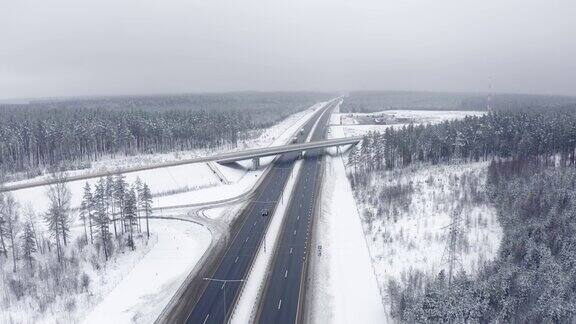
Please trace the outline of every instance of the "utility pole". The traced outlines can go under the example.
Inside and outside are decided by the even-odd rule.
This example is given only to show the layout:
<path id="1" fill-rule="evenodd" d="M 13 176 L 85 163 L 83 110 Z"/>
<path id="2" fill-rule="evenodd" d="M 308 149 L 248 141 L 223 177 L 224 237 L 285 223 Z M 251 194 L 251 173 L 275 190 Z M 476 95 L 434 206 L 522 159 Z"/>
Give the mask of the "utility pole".
<path id="1" fill-rule="evenodd" d="M 223 284 L 222 288 L 223 292 L 223 296 L 224 314 L 224 318 L 223 323 L 227 323 L 227 318 L 226 299 L 226 284 L 229 282 L 243 282 L 246 280 L 240 279 L 225 279 L 207 278 L 203 278 L 203 280 L 217 282 L 222 282 Z"/>

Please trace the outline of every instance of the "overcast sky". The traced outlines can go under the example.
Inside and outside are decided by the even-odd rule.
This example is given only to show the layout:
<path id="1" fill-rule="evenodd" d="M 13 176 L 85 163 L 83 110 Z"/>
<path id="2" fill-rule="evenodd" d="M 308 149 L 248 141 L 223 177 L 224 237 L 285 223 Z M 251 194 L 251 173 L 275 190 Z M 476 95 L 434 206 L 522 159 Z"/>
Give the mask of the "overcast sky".
<path id="1" fill-rule="evenodd" d="M 55 96 L 167 93 L 243 90 L 377 90 L 487 91 L 491 79 L 494 91 L 576 95 L 576 1 L 536 0 L 267 0 L 203 0 L 0 0 L 0 99 Z"/>

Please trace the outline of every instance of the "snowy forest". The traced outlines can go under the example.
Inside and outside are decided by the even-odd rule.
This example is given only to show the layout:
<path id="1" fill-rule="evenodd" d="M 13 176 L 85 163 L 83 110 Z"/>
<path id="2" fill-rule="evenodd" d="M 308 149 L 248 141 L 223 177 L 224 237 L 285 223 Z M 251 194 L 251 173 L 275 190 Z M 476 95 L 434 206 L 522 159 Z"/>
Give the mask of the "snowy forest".
<path id="1" fill-rule="evenodd" d="M 530 109 L 555 109 L 576 103 L 576 97 L 543 95 L 509 94 L 497 94 L 491 95 L 490 102 L 487 102 L 489 93 L 462 93 L 411 91 L 360 91 L 351 93 L 344 102 L 341 108 L 342 112 L 377 112 L 388 109 L 433 110 L 485 110 L 488 103 L 494 111 L 504 111 L 509 110 L 516 111 Z"/>
<path id="2" fill-rule="evenodd" d="M 87 303 L 91 303 L 91 292 L 93 284 L 99 285 L 106 280 L 106 269 L 116 263 L 115 259 L 120 255 L 139 250 L 139 253 L 146 253 L 151 234 L 149 220 L 152 215 L 152 195 L 149 186 L 138 179 L 133 184 L 129 184 L 122 175 L 103 177 L 92 188 L 88 182 L 84 188 L 80 210 L 74 210 L 70 207 L 71 192 L 62 175 L 56 175 L 56 182 L 47 189 L 46 194 L 50 202 L 49 209 L 37 214 L 31 206 L 21 206 L 11 193 L 0 193 L 0 268 L 3 286 L 0 295 L 0 307 L 15 312 L 19 305 L 26 305 L 39 311 L 35 316 L 59 310 L 64 310 L 69 313 Z"/>
<path id="3" fill-rule="evenodd" d="M 396 282 L 390 282 L 388 291 L 391 301 L 391 313 L 396 318 L 408 322 L 524 322 L 539 323 L 546 322 L 565 323 L 572 322 L 576 316 L 576 217 L 576 172 L 573 168 L 563 169 L 545 165 L 542 160 L 524 157 L 503 161 L 493 161 L 490 165 L 488 175 L 488 197 L 497 209 L 500 223 L 503 227 L 504 235 L 496 260 L 484 264 L 479 270 L 475 278 L 464 272 L 456 273 L 451 281 L 443 270 L 434 278 L 414 274 L 407 285 L 401 286 Z"/>
<path id="4" fill-rule="evenodd" d="M 430 125 L 410 125 L 397 129 L 387 128 L 385 132 L 372 132 L 364 137 L 360 149 L 354 148 L 349 155 L 349 161 L 355 168 L 371 170 L 390 169 L 397 167 L 404 167 L 416 162 L 422 162 L 434 164 L 461 161 L 465 162 L 491 159 L 495 157 L 507 158 L 516 157 L 538 156 L 552 164 L 558 155 L 561 165 L 574 165 L 576 150 L 576 107 L 570 109 L 550 111 L 535 111 L 497 112 L 478 117 L 468 116 L 461 120 L 446 121 L 440 124 Z"/>
<path id="5" fill-rule="evenodd" d="M 216 147 L 227 145 L 234 147 L 247 131 L 267 127 L 294 113 L 307 108 L 316 102 L 328 98 L 327 94 L 302 92 L 298 93 L 247 93 L 164 96 L 100 98 L 35 101 L 25 104 L 0 105 L 0 171 L 10 176 L 18 172 L 25 173 L 24 177 L 36 176 L 46 169 L 59 171 L 89 167 L 90 162 L 108 156 L 156 153 Z"/>
<path id="6" fill-rule="evenodd" d="M 484 192 L 478 199 L 486 199 L 496 210 L 503 236 L 495 259 L 481 264 L 473 275 L 462 270 L 450 275 L 443 270 L 434 276 L 418 271 L 411 272 L 402 282 L 392 280 L 387 283 L 386 296 L 392 317 L 403 322 L 569 322 L 576 318 L 576 164 L 576 107 L 549 110 L 535 109 L 497 111 L 478 117 L 468 117 L 433 125 L 410 125 L 395 129 L 387 128 L 384 133 L 372 132 L 364 136 L 359 148 L 353 148 L 348 155 L 349 177 L 357 197 L 371 197 L 370 180 L 389 170 L 448 164 L 463 164 L 485 160 L 488 167 Z M 382 208 L 393 198 L 397 203 L 410 194 L 411 184 L 404 187 L 392 188 L 394 192 L 383 191 L 379 197 Z"/>

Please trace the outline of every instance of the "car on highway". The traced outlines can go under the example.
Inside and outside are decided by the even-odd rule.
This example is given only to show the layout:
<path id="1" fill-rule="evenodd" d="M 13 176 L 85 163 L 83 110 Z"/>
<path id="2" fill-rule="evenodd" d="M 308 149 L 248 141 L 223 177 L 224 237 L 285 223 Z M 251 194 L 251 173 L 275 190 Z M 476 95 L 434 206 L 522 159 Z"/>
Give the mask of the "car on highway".
<path id="1" fill-rule="evenodd" d="M 261 211 L 261 215 L 264 217 L 268 216 L 269 214 L 269 213 L 268 209 L 262 209 Z"/>

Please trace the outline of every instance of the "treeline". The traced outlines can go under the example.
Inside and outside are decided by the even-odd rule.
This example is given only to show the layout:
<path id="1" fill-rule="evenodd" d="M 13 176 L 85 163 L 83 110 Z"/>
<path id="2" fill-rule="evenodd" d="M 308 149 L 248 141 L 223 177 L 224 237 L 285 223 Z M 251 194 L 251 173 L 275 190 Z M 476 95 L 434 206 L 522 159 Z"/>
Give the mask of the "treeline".
<path id="1" fill-rule="evenodd" d="M 462 272 L 450 280 L 443 271 L 431 279 L 422 274 L 412 273 L 404 286 L 392 281 L 388 286 L 392 315 L 397 319 L 408 322 L 473 322 L 540 323 L 545 322 L 564 323 L 573 322 L 576 318 L 576 216 L 576 170 L 546 166 L 539 158 L 518 158 L 506 161 L 495 161 L 490 164 L 488 175 L 488 191 L 490 199 L 497 209 L 499 221 L 504 232 L 497 259 L 485 265 L 474 278 Z"/>
<path id="2" fill-rule="evenodd" d="M 486 110 L 488 102 L 488 93 L 457 93 L 414 91 L 359 91 L 350 93 L 340 108 L 342 112 L 376 112 L 389 109 L 432 110 L 477 110 L 482 111 Z M 507 94 L 493 94 L 490 100 L 491 109 L 497 111 L 517 111 L 530 109 L 540 111 L 559 108 L 564 106 L 576 104 L 576 97 L 547 95 Z"/>
<path id="3" fill-rule="evenodd" d="M 434 164 L 456 161 L 477 161 L 495 157 L 505 158 L 539 156 L 549 163 L 553 163 L 558 154 L 561 165 L 576 165 L 576 109 L 571 110 L 559 110 L 548 112 L 497 112 L 478 117 L 470 116 L 460 120 L 448 121 L 433 125 L 410 125 L 397 129 L 387 128 L 384 133 L 372 132 L 364 136 L 360 148 L 353 147 L 349 155 L 349 164 L 357 170 L 373 170 L 390 169 L 407 166 L 415 162 L 422 162 Z"/>
<path id="4" fill-rule="evenodd" d="M 215 147 L 226 145 L 235 146 L 247 131 L 268 126 L 329 96 L 325 94 L 313 93 L 236 93 L 176 96 L 100 98 L 34 102 L 24 105 L 0 105 L 0 172 L 11 174 L 24 171 L 33 176 L 45 168 L 68 169 L 83 167 L 104 156 L 125 155 L 140 153 L 152 153 Z"/>

